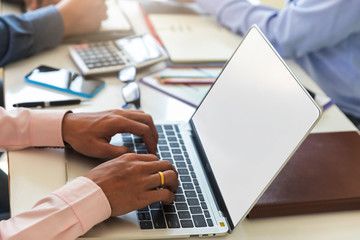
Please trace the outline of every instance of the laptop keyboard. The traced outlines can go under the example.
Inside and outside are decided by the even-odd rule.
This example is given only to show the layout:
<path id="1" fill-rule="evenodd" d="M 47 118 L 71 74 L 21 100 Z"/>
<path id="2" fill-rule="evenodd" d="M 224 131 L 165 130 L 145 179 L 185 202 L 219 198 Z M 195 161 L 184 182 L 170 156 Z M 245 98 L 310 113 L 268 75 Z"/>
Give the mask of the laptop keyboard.
<path id="1" fill-rule="evenodd" d="M 166 160 L 173 164 L 177 170 L 179 175 L 179 187 L 175 194 L 175 199 L 173 203 L 166 205 L 159 202 L 154 203 L 144 208 L 137 210 L 137 214 L 139 223 L 141 229 L 155 229 L 178 228 L 183 228 L 210 227 L 214 226 L 212 219 L 200 187 L 198 180 L 177 125 L 156 125 L 159 136 L 158 145 L 158 158 Z M 137 153 L 142 154 L 148 154 L 145 145 L 140 137 L 129 134 L 122 134 L 122 138 L 124 145 L 132 149 Z"/>

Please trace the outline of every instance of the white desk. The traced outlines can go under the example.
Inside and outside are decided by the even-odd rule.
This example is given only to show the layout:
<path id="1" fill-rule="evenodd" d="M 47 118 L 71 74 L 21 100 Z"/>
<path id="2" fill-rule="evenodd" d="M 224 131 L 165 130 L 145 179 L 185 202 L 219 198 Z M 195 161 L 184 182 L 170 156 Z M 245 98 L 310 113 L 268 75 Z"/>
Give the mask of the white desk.
<path id="1" fill-rule="evenodd" d="M 245 220 L 236 227 L 234 232 L 219 239 L 270 240 L 290 240 L 305 239 L 309 240 L 360 239 L 360 230 L 359 226 L 360 218 L 360 211 L 343 212 L 272 218 L 256 220 Z M 12 215 L 28 209 L 39 199 L 66 183 L 65 165 L 66 159 L 63 149 L 27 149 L 26 150 L 9 152 L 10 198 Z M 11 109 L 14 102 L 37 100 L 46 98 L 50 99 L 70 98 L 70 95 L 31 85 L 23 80 L 24 75 L 40 64 L 44 63 L 73 70 L 77 70 L 67 53 L 65 45 L 7 66 L 5 70 L 5 90 L 6 108 Z M 142 110 L 152 114 L 155 120 L 187 120 L 195 110 L 185 104 L 141 84 Z M 89 104 L 72 107 L 74 111 L 98 111 L 122 107 L 123 101 L 120 93 L 122 85 L 113 74 L 105 78 L 106 86 Z M 312 132 L 340 131 L 357 130 L 337 108 L 333 106 L 323 114 L 322 119 Z M 141 22 L 142 17 L 137 7 L 137 2 L 131 1 L 124 1 L 130 19 L 134 24 L 135 30 L 139 33 L 147 31 L 145 27 Z M 304 85 L 316 91 L 320 91 L 316 85 L 302 72 L 300 68 L 291 62 L 288 63 Z"/>

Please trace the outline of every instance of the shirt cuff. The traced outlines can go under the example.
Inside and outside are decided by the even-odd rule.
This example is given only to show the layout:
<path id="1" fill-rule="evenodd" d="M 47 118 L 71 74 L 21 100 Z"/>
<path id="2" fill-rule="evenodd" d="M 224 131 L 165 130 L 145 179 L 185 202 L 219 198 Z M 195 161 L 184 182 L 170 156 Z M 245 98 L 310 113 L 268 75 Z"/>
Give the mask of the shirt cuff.
<path id="1" fill-rule="evenodd" d="M 111 209 L 110 204 L 104 193 L 100 187 L 91 180 L 85 177 L 79 177 L 74 180 L 70 183 L 57 190 L 53 193 L 63 200 L 66 203 L 71 206 L 74 213 L 77 217 L 83 228 L 83 234 L 89 230 L 95 225 L 107 219 L 111 216 Z"/>
<path id="2" fill-rule="evenodd" d="M 62 124 L 63 118 L 67 111 L 63 110 L 54 111 L 32 110 L 31 113 L 31 142 L 31 146 L 47 146 L 60 147 L 64 147 L 64 144 L 62 134 Z"/>
<path id="3" fill-rule="evenodd" d="M 60 13 L 55 6 L 52 5 L 45 7 L 32 11 L 25 13 L 24 16 L 28 21 L 32 23 L 34 31 L 34 48 L 31 52 L 35 53 L 48 48 L 52 48 L 59 45 L 61 43 L 64 36 L 64 26 L 61 14 Z"/>

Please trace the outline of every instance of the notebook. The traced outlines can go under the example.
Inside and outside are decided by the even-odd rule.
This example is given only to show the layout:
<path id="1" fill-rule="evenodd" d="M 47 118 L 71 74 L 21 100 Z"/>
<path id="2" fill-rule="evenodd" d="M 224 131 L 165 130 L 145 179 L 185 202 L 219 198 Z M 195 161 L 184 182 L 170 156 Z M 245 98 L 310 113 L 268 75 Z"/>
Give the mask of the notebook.
<path id="1" fill-rule="evenodd" d="M 310 134 L 285 166 L 248 215 L 249 218 L 257 218 L 301 214 L 360 209 L 360 147 L 360 136 L 358 132 L 353 131 L 351 132 L 340 132 L 314 133 Z"/>
<path id="2" fill-rule="evenodd" d="M 149 14 L 148 17 L 157 35 L 166 49 L 172 63 L 222 63 L 227 61 L 237 47 L 240 41 L 240 37 L 218 24 L 215 19 L 209 16 L 189 14 Z"/>
<path id="3" fill-rule="evenodd" d="M 88 239 L 99 237 L 108 238 L 138 239 L 181 238 L 195 236 L 215 236 L 228 234 L 244 218 L 261 195 L 319 119 L 321 111 L 312 98 L 300 84 L 257 27 L 253 26 L 239 46 L 196 111 L 188 122 L 172 122 L 156 123 L 159 133 L 158 154 L 161 159 L 171 161 L 179 173 L 179 187 L 173 204 L 167 205 L 156 203 L 125 215 L 111 218 L 97 225 L 82 237 Z M 112 138 L 111 143 L 133 147 L 139 153 L 145 153 L 145 146 L 141 144 L 141 138 L 128 134 L 117 134 Z M 89 170 L 89 166 L 83 166 L 95 161 L 84 159 L 77 162 L 78 157 L 68 156 L 68 177 L 71 179 Z"/>

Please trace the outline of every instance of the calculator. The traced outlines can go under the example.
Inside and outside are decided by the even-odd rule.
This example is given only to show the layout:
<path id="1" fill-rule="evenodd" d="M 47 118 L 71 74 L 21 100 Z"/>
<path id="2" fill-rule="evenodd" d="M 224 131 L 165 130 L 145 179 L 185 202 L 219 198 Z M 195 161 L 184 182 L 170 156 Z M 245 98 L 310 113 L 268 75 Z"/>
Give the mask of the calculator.
<path id="1" fill-rule="evenodd" d="M 70 55 L 83 75 L 87 75 L 114 72 L 118 71 L 127 66 L 132 65 L 139 69 L 168 59 L 168 56 L 165 50 L 151 34 L 142 34 L 144 35 L 139 35 L 122 38 L 116 40 L 99 42 L 73 45 L 69 48 Z"/>

